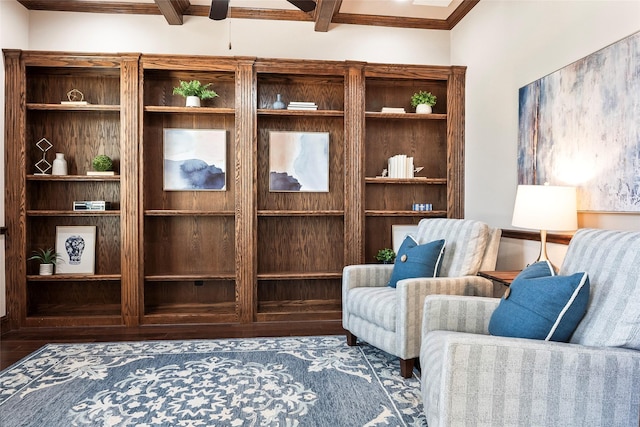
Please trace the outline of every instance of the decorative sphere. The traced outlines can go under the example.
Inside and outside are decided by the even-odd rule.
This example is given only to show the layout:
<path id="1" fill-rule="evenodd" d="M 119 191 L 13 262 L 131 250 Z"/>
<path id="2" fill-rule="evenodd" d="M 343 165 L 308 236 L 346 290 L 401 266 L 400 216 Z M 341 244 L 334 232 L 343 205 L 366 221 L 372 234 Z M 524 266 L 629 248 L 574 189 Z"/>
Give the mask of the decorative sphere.
<path id="1" fill-rule="evenodd" d="M 93 159 L 92 164 L 93 168 L 97 171 L 108 171 L 112 169 L 113 163 L 111 159 L 108 156 L 104 155 L 98 155 Z"/>

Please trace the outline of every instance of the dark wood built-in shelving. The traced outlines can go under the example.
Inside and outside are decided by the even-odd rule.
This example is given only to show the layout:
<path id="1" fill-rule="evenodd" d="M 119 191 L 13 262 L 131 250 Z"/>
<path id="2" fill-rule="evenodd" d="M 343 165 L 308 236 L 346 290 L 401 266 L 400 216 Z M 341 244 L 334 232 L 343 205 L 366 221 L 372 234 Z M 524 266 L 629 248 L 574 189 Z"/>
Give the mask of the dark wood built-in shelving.
<path id="1" fill-rule="evenodd" d="M 4 49 L 6 100 L 6 183 L 7 305 L 9 327 L 122 326 L 229 323 L 340 322 L 342 269 L 349 264 L 372 262 L 378 249 L 392 246 L 392 225 L 413 224 L 426 217 L 463 217 L 464 181 L 464 67 L 377 64 L 357 62 L 168 55 L 35 52 Z M 164 191 L 164 129 L 221 129 L 227 131 L 225 191 Z M 270 192 L 270 132 L 325 132 L 329 134 L 329 190 L 325 192 Z M 96 225 L 96 274 L 41 276 L 28 254 L 40 247 L 55 247 L 55 227 L 59 225 Z M 196 80 L 211 84 L 218 95 L 198 108 L 186 107 L 183 98 L 171 93 L 180 80 Z M 43 136 L 54 145 L 47 155 L 50 162 L 55 152 L 63 152 L 70 163 L 68 176 L 39 175 L 34 166 L 43 153 L 34 146 Z M 424 168 L 414 179 L 380 177 L 389 157 L 400 153 L 414 157 L 414 166 Z M 439 99 L 432 114 L 416 114 L 410 104 L 411 94 L 421 90 L 431 91 Z M 96 154 L 112 156 L 117 174 L 113 176 L 86 175 Z M 73 211 L 73 200 L 104 200 L 112 203 L 112 211 Z M 277 94 L 286 102 L 313 101 L 318 110 L 273 109 Z M 83 92 L 88 105 L 59 104 L 73 88 Z M 411 211 L 414 203 L 431 203 L 433 211 Z M 405 108 L 404 114 L 378 112 L 384 107 Z"/>

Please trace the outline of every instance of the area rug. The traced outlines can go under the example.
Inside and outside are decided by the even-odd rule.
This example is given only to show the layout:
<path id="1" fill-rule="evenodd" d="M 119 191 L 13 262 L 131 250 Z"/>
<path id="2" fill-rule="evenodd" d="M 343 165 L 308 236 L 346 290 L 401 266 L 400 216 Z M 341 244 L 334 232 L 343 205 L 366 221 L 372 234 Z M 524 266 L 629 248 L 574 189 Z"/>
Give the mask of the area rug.
<path id="1" fill-rule="evenodd" d="M 426 426 L 420 401 L 419 379 L 400 377 L 398 359 L 365 344 L 350 348 L 342 336 L 300 337 L 177 341 L 154 341 L 76 344 L 49 344 L 0 373 L 0 425 L 4 427 L 19 426 L 271 426 Z"/>

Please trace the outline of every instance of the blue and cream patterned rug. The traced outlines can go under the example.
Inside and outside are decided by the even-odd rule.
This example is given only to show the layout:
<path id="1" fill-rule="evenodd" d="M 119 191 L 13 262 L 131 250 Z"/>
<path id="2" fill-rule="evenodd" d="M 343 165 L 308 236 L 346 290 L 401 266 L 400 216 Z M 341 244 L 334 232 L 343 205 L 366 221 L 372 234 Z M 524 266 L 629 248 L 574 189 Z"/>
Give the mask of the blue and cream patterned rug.
<path id="1" fill-rule="evenodd" d="M 426 426 L 420 399 L 419 379 L 403 379 L 399 373 L 398 359 L 367 345 L 348 347 L 343 336 L 180 341 L 155 341 L 48 345 L 0 373 L 0 425 L 4 427 L 17 426 L 273 426 Z"/>

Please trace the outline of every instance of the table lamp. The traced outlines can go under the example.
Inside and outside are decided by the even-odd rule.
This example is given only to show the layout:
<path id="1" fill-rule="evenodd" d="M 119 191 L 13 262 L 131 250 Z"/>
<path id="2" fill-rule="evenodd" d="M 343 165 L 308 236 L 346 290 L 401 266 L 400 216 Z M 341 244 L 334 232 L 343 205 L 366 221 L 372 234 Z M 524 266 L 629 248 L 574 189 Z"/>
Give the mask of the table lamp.
<path id="1" fill-rule="evenodd" d="M 567 186 L 553 186 L 546 184 L 544 185 L 518 185 L 512 221 L 512 226 L 540 230 L 541 242 L 540 254 L 536 262 L 541 261 L 549 261 L 546 251 L 546 245 L 547 231 L 571 231 L 577 229 L 577 217 L 576 188 Z"/>

